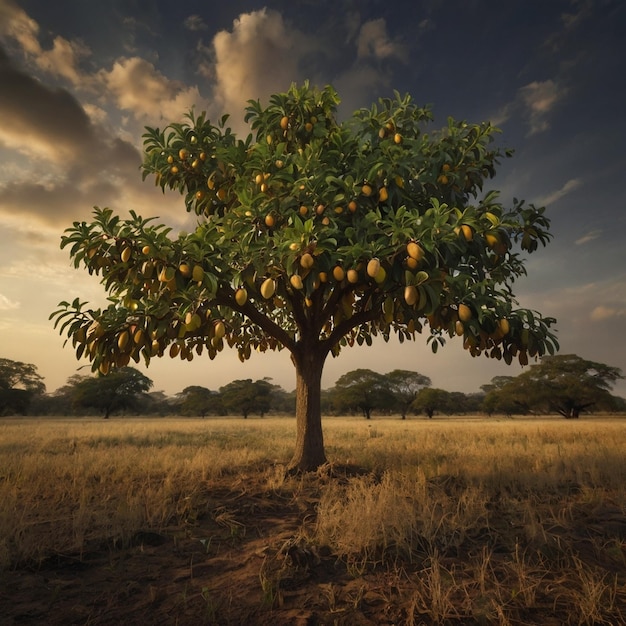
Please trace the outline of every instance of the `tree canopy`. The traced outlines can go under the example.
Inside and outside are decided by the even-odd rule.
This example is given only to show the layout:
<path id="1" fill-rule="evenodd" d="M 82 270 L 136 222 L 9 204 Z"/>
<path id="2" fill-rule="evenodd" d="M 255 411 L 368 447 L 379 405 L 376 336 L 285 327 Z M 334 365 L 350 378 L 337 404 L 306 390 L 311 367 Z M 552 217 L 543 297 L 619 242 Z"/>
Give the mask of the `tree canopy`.
<path id="1" fill-rule="evenodd" d="M 270 97 L 266 105 L 250 100 L 245 117 L 252 132 L 239 139 L 227 125 L 228 115 L 213 124 L 204 113 L 191 112 L 183 123 L 173 123 L 163 129 L 148 128 L 144 137 L 143 177 L 153 175 L 158 188 L 182 193 L 186 209 L 198 216 L 195 231 L 173 235 L 167 226 L 133 213 L 123 220 L 109 209 L 95 208 L 92 223 L 76 222 L 65 232 L 60 245 L 68 247 L 74 263 L 99 276 L 112 304 L 101 310 L 78 300 L 62 302 L 51 317 L 73 344 L 77 358 L 88 357 L 94 369 L 106 373 L 112 367 L 168 355 L 188 361 L 205 352 L 213 360 L 226 345 L 236 350 L 243 362 L 256 351 L 287 349 L 296 368 L 297 445 L 289 467 L 299 470 L 313 469 L 325 462 L 320 406 L 322 370 L 327 357 L 355 344 L 372 344 L 373 338 L 411 340 L 424 331 L 434 352 L 450 337 L 460 336 L 468 353 L 527 364 L 529 358 L 552 353 L 559 347 L 550 329 L 555 320 L 517 305 L 511 286 L 525 274 L 525 255 L 550 241 L 549 221 L 542 209 L 515 199 L 505 207 L 497 192 L 485 186 L 508 151 L 493 145 L 498 129 L 487 122 L 476 124 L 450 119 L 442 129 L 433 129 L 431 109 L 417 106 L 409 95 L 385 98 L 342 121 L 337 120 L 338 95 L 330 85 L 320 90 L 306 83 Z"/>
<path id="2" fill-rule="evenodd" d="M 15 413 L 25 414 L 34 395 L 45 393 L 45 385 L 42 378 L 38 373 L 35 365 L 25 363 L 4 358 L 0 358 L 0 416 Z"/>
<path id="3" fill-rule="evenodd" d="M 534 364 L 526 371 L 514 378 L 501 377 L 493 380 L 483 403 L 488 411 L 500 410 L 507 413 L 535 411 L 557 413 L 567 418 L 578 418 L 582 412 L 592 408 L 609 409 L 616 406 L 610 390 L 615 382 L 623 377 L 619 368 L 584 359 L 574 354 L 544 356 L 538 364 Z"/>
<path id="4" fill-rule="evenodd" d="M 151 380 L 135 368 L 131 367 L 114 368 L 107 376 L 102 375 L 78 377 L 71 383 L 73 403 L 77 406 L 87 408 L 94 408 L 101 411 L 106 419 L 115 411 L 132 408 L 135 406 L 138 396 L 149 391 L 153 384 Z"/>

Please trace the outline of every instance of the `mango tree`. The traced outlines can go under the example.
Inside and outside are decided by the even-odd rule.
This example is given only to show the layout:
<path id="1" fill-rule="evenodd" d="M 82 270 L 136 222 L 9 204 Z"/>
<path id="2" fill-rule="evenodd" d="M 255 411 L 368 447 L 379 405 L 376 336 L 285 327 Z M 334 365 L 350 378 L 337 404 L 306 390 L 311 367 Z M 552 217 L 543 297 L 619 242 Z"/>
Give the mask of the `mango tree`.
<path id="1" fill-rule="evenodd" d="M 511 153 L 494 145 L 497 129 L 489 123 L 474 124 L 450 119 L 442 130 L 433 129 L 431 109 L 417 106 L 409 95 L 385 98 L 341 121 L 337 118 L 338 97 L 332 86 L 316 89 L 306 83 L 270 97 L 267 105 L 251 100 L 244 116 L 252 132 L 239 139 L 227 125 L 227 115 L 214 124 L 203 114 L 189 113 L 184 122 L 145 131 L 143 176 L 153 175 L 157 186 L 182 193 L 187 211 L 197 214 L 196 230 L 174 236 L 167 226 L 133 212 L 124 220 L 108 209 L 95 208 L 92 223 L 76 222 L 63 235 L 61 246 L 69 248 L 74 265 L 99 276 L 112 304 L 103 309 L 93 309 L 78 300 L 63 303 L 50 317 L 73 344 L 78 358 L 88 357 L 94 369 L 106 373 L 111 368 L 167 355 L 188 361 L 203 353 L 213 360 L 228 345 L 245 361 L 254 351 L 287 350 L 295 367 L 297 399 L 297 428 L 292 470 L 311 470 L 326 462 L 320 411 L 321 376 L 326 358 L 346 348 L 396 336 L 401 343 L 424 333 L 434 352 L 450 337 L 458 336 L 471 355 L 524 362 L 558 348 L 550 328 L 555 320 L 517 306 L 512 290 L 514 280 L 525 274 L 524 255 L 549 242 L 549 221 L 543 210 L 516 200 L 504 207 L 497 192 L 484 188 L 502 158 Z"/>

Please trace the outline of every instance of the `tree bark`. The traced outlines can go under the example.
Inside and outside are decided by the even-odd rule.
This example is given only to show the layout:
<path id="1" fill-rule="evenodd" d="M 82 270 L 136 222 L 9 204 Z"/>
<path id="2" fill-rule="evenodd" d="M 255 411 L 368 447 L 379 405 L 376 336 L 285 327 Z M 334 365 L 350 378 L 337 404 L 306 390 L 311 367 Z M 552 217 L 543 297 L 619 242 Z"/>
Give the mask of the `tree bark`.
<path id="1" fill-rule="evenodd" d="M 296 441 L 294 454 L 288 466 L 290 472 L 306 472 L 315 470 L 326 462 L 321 417 L 321 380 L 326 354 L 319 346 L 310 350 L 302 348 L 292 353 L 292 357 L 296 370 Z"/>

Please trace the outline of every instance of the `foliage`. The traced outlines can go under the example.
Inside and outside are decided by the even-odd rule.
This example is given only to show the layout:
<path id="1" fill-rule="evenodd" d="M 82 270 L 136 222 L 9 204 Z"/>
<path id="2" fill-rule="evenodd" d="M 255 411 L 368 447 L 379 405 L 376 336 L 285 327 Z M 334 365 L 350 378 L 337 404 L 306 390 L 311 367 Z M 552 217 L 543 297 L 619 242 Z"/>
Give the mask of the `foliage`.
<path id="1" fill-rule="evenodd" d="M 15 413 L 26 414 L 33 397 L 45 393 L 45 385 L 41 376 L 37 373 L 37 369 L 34 365 L 2 358 L 0 362 L 0 415 L 7 415 Z"/>
<path id="2" fill-rule="evenodd" d="M 112 412 L 135 407 L 139 395 L 147 392 L 153 385 L 152 381 L 136 369 L 131 367 L 114 368 L 107 376 L 99 375 L 94 376 L 74 377 L 70 384 L 73 389 L 72 396 L 75 407 L 94 408 L 103 412 L 106 419 Z"/>
<path id="3" fill-rule="evenodd" d="M 422 388 L 431 386 L 431 382 L 430 378 L 417 372 L 397 369 L 390 372 L 385 375 L 385 382 L 389 391 L 393 396 L 397 407 L 400 411 L 403 420 L 406 418 L 407 411 L 416 398 L 418 393 Z"/>
<path id="4" fill-rule="evenodd" d="M 250 413 L 258 413 L 261 417 L 268 412 L 271 406 L 271 401 L 272 393 L 276 386 L 271 384 L 267 378 L 253 382 L 251 379 L 241 380 L 235 380 L 220 388 L 219 392 L 223 406 L 227 411 L 240 414 L 246 419 Z"/>
<path id="5" fill-rule="evenodd" d="M 180 394 L 179 412 L 183 415 L 193 415 L 203 417 L 210 413 L 219 414 L 223 414 L 223 407 L 221 399 L 218 394 L 205 387 L 199 386 L 187 386 Z"/>
<path id="6" fill-rule="evenodd" d="M 576 418 L 584 411 L 593 407 L 598 408 L 613 409 L 617 406 L 609 390 L 615 382 L 623 377 L 619 369 L 608 365 L 583 359 L 573 354 L 543 357 L 539 364 L 531 366 L 529 370 L 514 378 L 497 380 L 485 398 L 485 403 L 487 410 L 495 411 L 499 410 L 506 413 L 534 411 L 545 412 L 555 412 L 567 418 Z"/>
<path id="7" fill-rule="evenodd" d="M 331 400 L 335 409 L 341 411 L 346 411 L 360 410 L 366 419 L 370 419 L 372 411 L 376 409 L 388 410 L 392 408 L 395 400 L 386 383 L 385 376 L 371 370 L 362 368 L 348 372 L 340 377 L 331 391 Z"/>
<path id="8" fill-rule="evenodd" d="M 434 417 L 435 412 L 451 413 L 455 412 L 455 397 L 453 393 L 442 389 L 437 388 L 425 387 L 418 392 L 411 408 L 424 413 L 430 418 Z"/>
<path id="9" fill-rule="evenodd" d="M 253 133 L 239 140 L 226 125 L 227 115 L 214 124 L 203 114 L 190 113 L 185 123 L 173 123 L 163 129 L 146 129 L 143 177 L 154 175 L 157 187 L 182 193 L 187 210 L 199 216 L 195 231 L 172 236 L 169 228 L 131 212 L 125 221 L 108 209 L 95 208 L 93 222 L 75 222 L 61 240 L 75 264 L 100 277 L 111 303 L 106 309 L 90 309 L 84 301 L 63 302 L 51 316 L 75 348 L 77 358 L 88 357 L 95 372 L 167 355 L 187 360 L 206 352 L 211 360 L 228 344 L 244 362 L 255 351 L 288 349 L 296 368 L 297 414 L 304 434 L 297 438 L 293 465 L 312 468 L 324 462 L 319 409 L 321 374 L 326 357 L 356 343 L 371 345 L 374 337 L 412 340 L 425 329 L 434 352 L 450 337 L 460 335 L 469 354 L 527 363 L 529 358 L 553 353 L 559 347 L 550 329 L 555 320 L 518 306 L 511 287 L 525 272 L 525 255 L 550 241 L 549 222 L 543 210 L 515 199 L 509 208 L 500 203 L 498 192 L 485 187 L 502 158 L 511 154 L 493 146 L 497 129 L 488 123 L 474 124 L 450 119 L 442 130 L 431 129 L 431 109 L 416 106 L 409 95 L 383 99 L 340 123 L 335 117 L 339 98 L 331 86 L 320 90 L 305 84 L 270 97 L 267 107 L 251 100 L 245 117 Z M 307 447 L 308 462 L 298 458 Z"/>

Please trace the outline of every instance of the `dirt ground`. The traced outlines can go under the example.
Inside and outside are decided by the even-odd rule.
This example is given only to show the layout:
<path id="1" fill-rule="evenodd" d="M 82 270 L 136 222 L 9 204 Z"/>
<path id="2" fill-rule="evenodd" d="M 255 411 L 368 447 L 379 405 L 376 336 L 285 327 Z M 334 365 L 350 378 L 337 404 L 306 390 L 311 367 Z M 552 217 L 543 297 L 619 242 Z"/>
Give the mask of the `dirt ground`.
<path id="1" fill-rule="evenodd" d="M 88 547 L 82 554 L 55 555 L 35 566 L 25 566 L 0 574 L 0 622 L 1 626 L 26 625 L 66 626 L 71 624 L 108 625 L 194 625 L 203 624 L 246 625 L 342 625 L 427 624 L 434 623 L 416 607 L 408 573 L 418 571 L 421 564 L 374 565 L 357 572 L 322 546 L 313 547 L 305 538 L 304 530 L 315 522 L 315 507 L 326 480 L 341 480 L 341 476 L 304 478 L 297 489 L 269 490 L 249 476 L 234 479 L 231 475 L 209 486 L 205 511 L 191 524 L 138 533 L 125 545 L 112 541 Z M 549 600 L 538 600 L 536 610 L 519 623 L 553 625 L 564 623 L 550 614 Z M 453 620 L 444 623 L 464 624 L 497 622 Z"/>

